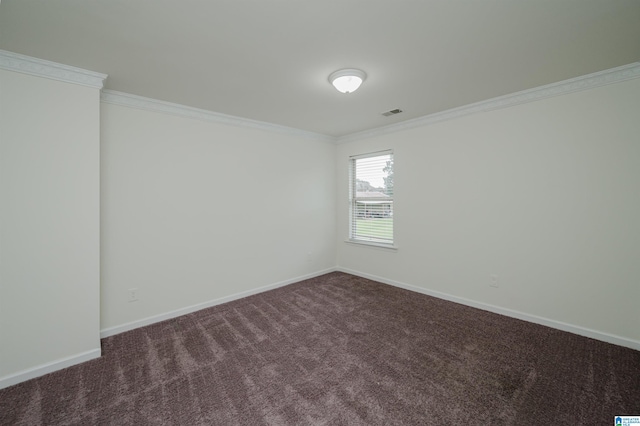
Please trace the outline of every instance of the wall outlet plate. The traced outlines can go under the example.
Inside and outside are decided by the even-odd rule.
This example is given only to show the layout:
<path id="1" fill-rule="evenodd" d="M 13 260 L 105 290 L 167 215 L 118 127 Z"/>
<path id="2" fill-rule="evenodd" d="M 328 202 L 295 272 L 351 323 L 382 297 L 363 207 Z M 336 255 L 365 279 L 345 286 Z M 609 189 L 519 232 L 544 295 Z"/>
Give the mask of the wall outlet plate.
<path id="1" fill-rule="evenodd" d="M 496 274 L 491 274 L 489 275 L 490 281 L 489 286 L 491 287 L 498 288 L 499 286 L 499 282 L 498 275 Z"/>
<path id="2" fill-rule="evenodd" d="M 138 288 L 132 288 L 128 289 L 128 302 L 133 302 L 138 301 L 138 292 L 139 292 Z"/>

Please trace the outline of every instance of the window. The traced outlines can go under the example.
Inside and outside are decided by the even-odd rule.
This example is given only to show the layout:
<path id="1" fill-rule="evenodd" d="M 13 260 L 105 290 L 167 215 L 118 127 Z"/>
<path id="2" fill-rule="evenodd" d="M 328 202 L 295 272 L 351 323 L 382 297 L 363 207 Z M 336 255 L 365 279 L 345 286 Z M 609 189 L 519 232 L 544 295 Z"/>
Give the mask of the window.
<path id="1" fill-rule="evenodd" d="M 393 221 L 393 151 L 386 151 L 350 157 L 349 175 L 350 181 L 349 197 L 350 203 L 350 213 L 349 240 L 356 242 L 392 246 L 394 242 Z"/>

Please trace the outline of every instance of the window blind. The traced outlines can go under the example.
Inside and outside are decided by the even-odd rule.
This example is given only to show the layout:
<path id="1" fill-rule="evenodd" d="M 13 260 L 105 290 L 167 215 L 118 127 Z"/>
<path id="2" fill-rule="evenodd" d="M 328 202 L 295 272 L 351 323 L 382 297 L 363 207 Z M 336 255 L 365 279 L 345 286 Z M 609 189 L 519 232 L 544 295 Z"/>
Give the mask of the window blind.
<path id="1" fill-rule="evenodd" d="M 350 157 L 350 189 L 349 193 L 350 199 L 350 239 L 354 241 L 367 242 L 392 245 L 394 241 L 393 224 L 393 153 L 389 151 Z"/>

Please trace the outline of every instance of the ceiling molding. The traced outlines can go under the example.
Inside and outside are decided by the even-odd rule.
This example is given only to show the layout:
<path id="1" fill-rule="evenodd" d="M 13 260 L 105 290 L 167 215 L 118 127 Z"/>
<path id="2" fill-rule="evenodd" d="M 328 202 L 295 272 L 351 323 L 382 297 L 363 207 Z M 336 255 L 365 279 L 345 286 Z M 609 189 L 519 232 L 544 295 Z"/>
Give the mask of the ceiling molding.
<path id="1" fill-rule="evenodd" d="M 3 50 L 0 50 L 0 68 L 6 70 L 18 72 L 51 79 L 95 88 L 102 89 L 105 80 L 107 75 L 70 66 L 27 56 Z"/>
<path id="2" fill-rule="evenodd" d="M 640 61 L 630 64 L 506 95 L 428 115 L 385 126 L 337 137 L 317 133 L 266 122 L 248 119 L 120 92 L 102 89 L 101 98 L 103 102 L 135 108 L 148 110 L 238 127 L 251 128 L 339 144 L 388 134 L 462 117 L 468 115 L 500 109 L 562 95 L 595 88 L 640 77 Z M 4 69 L 70 83 L 101 89 L 108 75 L 11 52 L 0 49 L 0 69 Z"/>
<path id="3" fill-rule="evenodd" d="M 354 133 L 336 138 L 336 143 L 341 144 L 363 139 L 379 136 L 428 125 L 477 113 L 500 109 L 562 95 L 595 88 L 640 77 L 640 61 L 630 64 L 554 83 L 490 99 L 432 114 L 369 130 Z"/>
<path id="4" fill-rule="evenodd" d="M 326 135 L 289 127 L 215 112 L 140 96 L 106 89 L 101 92 L 101 101 L 107 103 L 139 109 L 165 113 L 173 115 L 239 127 L 256 129 L 284 134 L 316 140 L 335 143 L 336 138 Z"/>

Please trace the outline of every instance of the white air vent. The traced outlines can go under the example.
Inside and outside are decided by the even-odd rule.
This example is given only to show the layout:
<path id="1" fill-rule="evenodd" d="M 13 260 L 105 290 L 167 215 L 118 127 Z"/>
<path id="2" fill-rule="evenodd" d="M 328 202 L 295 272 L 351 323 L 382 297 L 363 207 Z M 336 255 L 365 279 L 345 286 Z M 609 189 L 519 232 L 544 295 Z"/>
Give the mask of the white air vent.
<path id="1" fill-rule="evenodd" d="M 402 110 L 395 108 L 397 109 L 395 109 L 382 113 L 382 115 L 387 117 L 390 116 L 398 114 L 403 112 Z"/>

